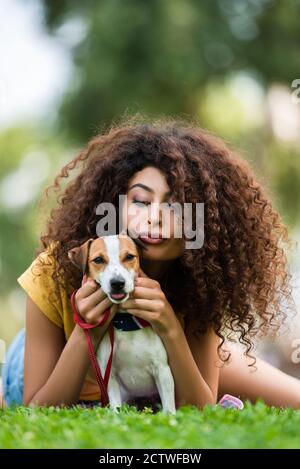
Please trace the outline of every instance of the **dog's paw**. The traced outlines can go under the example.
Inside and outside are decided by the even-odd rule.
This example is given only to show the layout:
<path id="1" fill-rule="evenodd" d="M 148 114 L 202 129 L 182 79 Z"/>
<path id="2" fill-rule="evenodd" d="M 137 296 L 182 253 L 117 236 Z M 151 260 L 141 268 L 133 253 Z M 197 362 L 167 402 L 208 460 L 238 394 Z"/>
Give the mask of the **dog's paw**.
<path id="1" fill-rule="evenodd" d="M 121 408 L 121 405 L 115 404 L 109 404 L 109 408 L 114 411 L 114 412 L 119 413 Z"/>

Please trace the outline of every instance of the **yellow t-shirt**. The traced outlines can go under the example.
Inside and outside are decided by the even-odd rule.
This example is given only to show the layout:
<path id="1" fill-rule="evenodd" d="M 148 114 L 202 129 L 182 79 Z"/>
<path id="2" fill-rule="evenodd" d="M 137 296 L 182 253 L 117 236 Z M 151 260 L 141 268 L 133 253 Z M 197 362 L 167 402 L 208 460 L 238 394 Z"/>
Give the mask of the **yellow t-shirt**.
<path id="1" fill-rule="evenodd" d="M 60 288 L 60 298 L 56 300 L 56 295 L 50 296 L 50 292 L 55 290 L 55 285 L 51 275 L 55 266 L 55 260 L 51 253 L 50 247 L 47 250 L 41 253 L 31 264 L 17 279 L 18 283 L 46 316 L 58 327 L 63 329 L 66 340 L 67 341 L 71 334 L 75 326 L 69 298 L 65 289 Z M 89 367 L 79 398 L 81 400 L 92 401 L 100 399 L 100 392 L 92 366 Z M 37 259 L 42 258 L 47 264 L 51 261 L 51 265 L 46 265 L 40 266 Z M 32 271 L 34 266 L 34 276 Z"/>

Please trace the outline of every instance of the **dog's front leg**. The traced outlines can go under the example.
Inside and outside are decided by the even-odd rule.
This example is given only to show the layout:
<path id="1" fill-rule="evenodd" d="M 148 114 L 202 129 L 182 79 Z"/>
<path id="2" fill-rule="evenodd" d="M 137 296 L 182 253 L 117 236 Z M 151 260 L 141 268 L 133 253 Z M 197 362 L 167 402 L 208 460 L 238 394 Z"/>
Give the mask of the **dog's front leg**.
<path id="1" fill-rule="evenodd" d="M 175 386 L 173 376 L 170 369 L 169 365 L 162 365 L 158 367 L 154 376 L 157 388 L 158 389 L 163 408 L 163 412 L 170 414 L 176 414 L 175 395 Z"/>
<path id="2" fill-rule="evenodd" d="M 120 387 L 115 375 L 115 370 L 113 365 L 112 366 L 108 383 L 108 387 L 107 391 L 110 403 L 110 407 L 117 412 L 117 407 L 122 405 L 122 400 L 121 396 Z M 97 358 L 100 368 L 102 376 L 104 377 L 111 350 L 110 338 L 108 333 L 106 333 L 99 345 L 97 352 Z M 117 349 L 116 345 L 113 355 L 113 362 L 114 364 L 114 357 Z"/>
<path id="3" fill-rule="evenodd" d="M 113 410 L 117 412 L 119 407 L 122 405 L 122 400 L 120 386 L 116 378 L 115 374 L 111 372 L 108 383 L 108 387 L 107 391 L 109 396 L 110 406 Z"/>

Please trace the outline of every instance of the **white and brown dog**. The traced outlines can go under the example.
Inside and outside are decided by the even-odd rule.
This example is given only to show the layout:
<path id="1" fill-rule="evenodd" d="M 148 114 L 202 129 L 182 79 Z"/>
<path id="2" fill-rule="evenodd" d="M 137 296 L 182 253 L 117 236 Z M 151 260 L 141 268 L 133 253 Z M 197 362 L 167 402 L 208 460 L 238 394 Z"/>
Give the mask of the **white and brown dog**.
<path id="1" fill-rule="evenodd" d="M 111 408 L 115 410 L 124 403 L 138 397 L 152 397 L 159 394 L 163 412 L 175 414 L 176 410 L 175 403 L 175 391 L 174 380 L 168 362 L 167 354 L 161 338 L 153 331 L 152 327 L 143 327 L 137 318 L 121 309 L 121 303 L 127 300 L 134 289 L 135 279 L 138 275 L 139 269 L 139 249 L 141 245 L 131 238 L 123 231 L 118 235 L 110 235 L 88 240 L 83 244 L 70 250 L 68 255 L 72 262 L 85 273 L 99 284 L 112 302 L 120 305 L 116 314 L 113 319 L 115 340 L 111 371 L 107 389 Z M 110 338 L 108 331 L 101 341 L 96 353 L 102 377 L 104 374 L 111 350 Z"/>

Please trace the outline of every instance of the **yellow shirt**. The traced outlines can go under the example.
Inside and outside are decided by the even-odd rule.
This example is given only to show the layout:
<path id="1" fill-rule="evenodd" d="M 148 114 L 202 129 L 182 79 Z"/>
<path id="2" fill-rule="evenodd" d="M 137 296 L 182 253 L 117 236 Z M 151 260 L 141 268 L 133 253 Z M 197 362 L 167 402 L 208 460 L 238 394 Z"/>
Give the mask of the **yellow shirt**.
<path id="1" fill-rule="evenodd" d="M 25 291 L 45 315 L 55 324 L 64 331 L 64 334 L 67 342 L 75 326 L 73 315 L 69 299 L 67 294 L 67 290 L 60 288 L 60 296 L 59 300 L 54 300 L 57 297 L 53 295 L 53 300 L 49 298 L 50 292 L 54 291 L 55 285 L 51 275 L 55 267 L 56 260 L 51 254 L 51 248 L 48 248 L 47 251 L 42 252 L 31 264 L 17 279 L 18 283 Z M 100 400 L 100 391 L 95 376 L 94 371 L 91 365 L 88 371 L 80 394 L 79 399 L 89 401 Z M 51 261 L 51 265 L 40 266 L 37 260 L 39 258 L 44 259 L 47 264 Z M 180 315 L 178 318 L 184 329 L 184 318 Z M 32 272 L 34 266 L 34 276 Z"/>
<path id="2" fill-rule="evenodd" d="M 70 302 L 66 290 L 60 288 L 60 295 L 59 302 L 53 294 L 53 299 L 49 297 L 50 292 L 54 290 L 55 286 L 51 274 L 55 266 L 55 259 L 50 253 L 49 247 L 48 250 L 41 253 L 21 275 L 17 279 L 18 283 L 46 316 L 57 326 L 63 330 L 67 341 L 75 326 Z M 91 401 L 100 399 L 100 391 L 94 373 L 92 366 L 88 370 L 79 398 L 81 400 Z M 39 258 L 43 258 L 47 264 L 51 261 L 51 265 L 40 266 L 37 260 Z M 34 266 L 34 276 L 32 271 Z"/>

